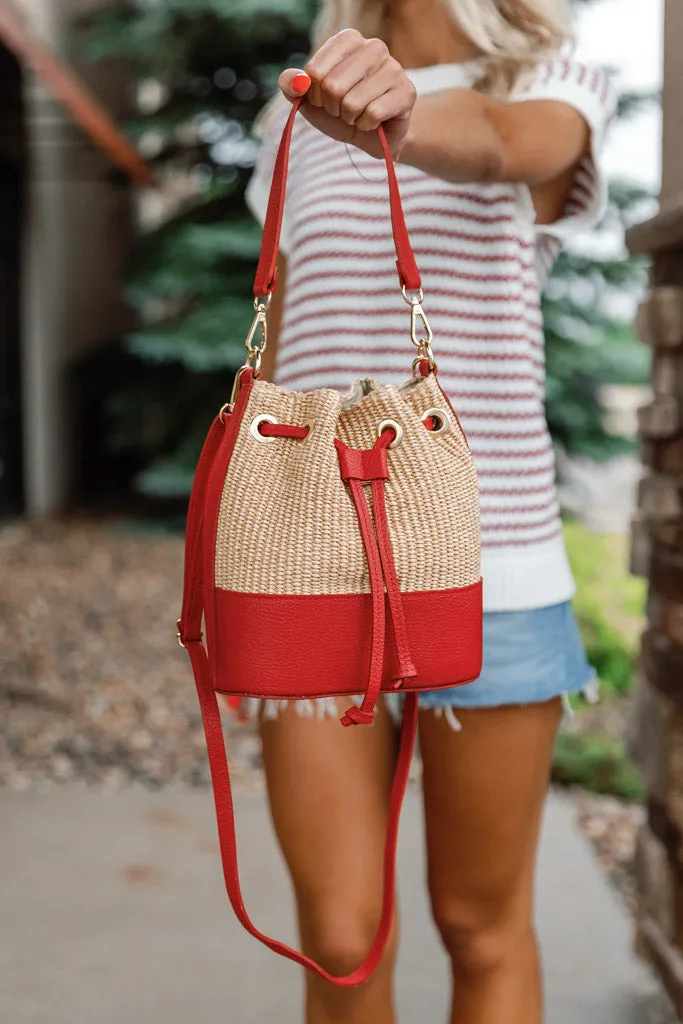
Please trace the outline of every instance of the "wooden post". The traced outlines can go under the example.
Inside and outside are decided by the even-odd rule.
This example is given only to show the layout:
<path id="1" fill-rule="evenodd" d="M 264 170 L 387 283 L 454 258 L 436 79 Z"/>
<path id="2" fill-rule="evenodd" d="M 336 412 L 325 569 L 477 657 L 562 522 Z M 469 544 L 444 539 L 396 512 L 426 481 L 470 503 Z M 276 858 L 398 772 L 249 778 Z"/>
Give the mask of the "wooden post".
<path id="1" fill-rule="evenodd" d="M 63 510 L 72 494 L 73 412 L 68 386 L 68 368 L 72 359 L 89 348 L 116 337 L 128 325 L 122 301 L 122 275 L 132 235 L 131 195 L 123 176 L 113 174 L 111 164 L 75 124 L 37 76 L 26 75 L 26 109 L 29 174 L 27 184 L 27 216 L 23 241 L 22 392 L 26 510 L 35 517 Z M 106 0 L 24 0 L 21 4 L 36 34 L 59 53 L 67 41 L 74 13 L 108 4 Z M 124 110 L 127 94 L 109 68 L 102 82 L 100 72 L 88 72 L 89 83 L 114 113 Z"/>
<path id="2" fill-rule="evenodd" d="M 683 176 L 681 172 L 683 165 L 683 108 L 680 101 L 683 94 L 683 58 L 681 54 L 681 43 L 683 43 L 683 5 L 675 0 L 666 0 L 665 12 L 666 28 L 664 39 L 663 137 L 662 202 L 667 203 L 683 190 Z"/>

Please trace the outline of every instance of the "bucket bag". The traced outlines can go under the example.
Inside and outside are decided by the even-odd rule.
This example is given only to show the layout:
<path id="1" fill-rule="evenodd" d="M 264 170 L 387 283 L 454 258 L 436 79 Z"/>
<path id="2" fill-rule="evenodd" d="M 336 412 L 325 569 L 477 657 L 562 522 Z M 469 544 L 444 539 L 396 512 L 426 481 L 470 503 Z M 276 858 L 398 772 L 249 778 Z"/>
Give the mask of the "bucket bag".
<path id="1" fill-rule="evenodd" d="M 274 289 L 290 147 L 299 101 L 293 105 L 277 154 L 254 288 L 255 317 L 246 342 L 248 356 L 236 376 L 232 398 L 214 419 L 198 464 L 188 512 L 183 603 L 177 636 L 191 659 L 206 736 L 226 887 L 232 907 L 246 929 L 271 949 L 340 986 L 358 985 L 372 975 L 386 947 L 393 919 L 398 824 L 416 737 L 419 692 L 471 682 L 480 674 L 482 654 L 482 594 L 478 489 L 473 459 L 457 417 L 439 383 L 419 273 L 407 233 L 392 156 L 382 129 L 379 133 L 387 168 L 391 217 L 400 290 L 410 310 L 410 336 L 415 347 L 412 373 L 402 387 L 383 386 L 367 378 L 356 382 L 345 396 L 328 389 L 293 394 L 261 378 L 261 360 L 267 341 L 268 305 Z M 376 937 L 364 963 L 348 976 L 334 977 L 308 957 L 261 933 L 250 921 L 240 891 L 231 787 L 218 696 L 283 700 L 339 699 L 342 726 L 371 727 L 381 694 L 403 694 L 403 722 L 391 799 L 384 865 L 383 907 Z"/>

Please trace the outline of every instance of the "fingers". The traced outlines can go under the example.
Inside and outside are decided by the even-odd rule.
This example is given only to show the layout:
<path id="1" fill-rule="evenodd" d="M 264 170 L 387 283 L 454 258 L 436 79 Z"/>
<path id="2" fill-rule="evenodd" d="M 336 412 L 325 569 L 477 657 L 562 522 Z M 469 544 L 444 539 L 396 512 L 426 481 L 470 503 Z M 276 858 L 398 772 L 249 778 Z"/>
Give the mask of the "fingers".
<path id="1" fill-rule="evenodd" d="M 356 122 L 356 127 L 363 132 L 372 132 L 381 124 L 400 118 L 409 119 L 410 114 L 406 106 L 406 96 L 404 88 L 395 88 L 374 100 L 367 106 Z"/>
<path id="2" fill-rule="evenodd" d="M 339 41 L 327 51 L 324 46 L 307 65 L 307 70 L 313 80 L 313 84 L 309 95 L 309 102 L 316 106 L 322 106 L 331 116 L 340 117 L 343 100 L 353 88 L 365 81 L 370 81 L 391 59 L 386 45 L 379 39 L 366 40 L 359 36 L 360 42 L 356 42 L 356 33 L 352 34 L 351 40 L 346 40 L 347 33 L 343 33 L 331 42 Z"/>
<path id="3" fill-rule="evenodd" d="M 332 37 L 315 53 L 306 66 L 306 70 L 314 82 L 307 98 L 315 106 L 323 107 L 322 94 L 322 84 L 327 75 L 331 73 L 338 65 L 354 55 L 363 51 L 367 41 L 356 29 L 346 29 Z"/>
<path id="4" fill-rule="evenodd" d="M 292 102 L 303 95 L 305 95 L 311 86 L 311 81 L 310 76 L 303 71 L 296 69 L 286 69 L 279 77 L 278 84 L 285 97 Z"/>
<path id="5" fill-rule="evenodd" d="M 291 101 L 305 95 L 304 116 L 321 131 L 335 139 L 352 142 L 374 155 L 382 156 L 376 144 L 366 141 L 366 136 L 383 123 L 387 126 L 388 136 L 393 152 L 398 152 L 407 132 L 416 97 L 416 89 L 397 60 L 392 58 L 385 43 L 379 39 L 365 39 L 357 30 L 349 29 L 339 33 L 326 42 L 313 56 L 304 71 L 289 69 L 280 75 L 279 84 L 284 95 Z"/>
<path id="6" fill-rule="evenodd" d="M 390 58 L 376 71 L 349 90 L 340 102 L 340 116 L 348 125 L 355 125 L 362 130 L 371 130 L 377 127 L 377 123 L 372 123 L 369 128 L 365 126 L 376 119 L 372 115 L 376 109 L 376 104 L 388 94 L 395 93 L 394 99 L 398 100 L 398 105 L 384 120 L 397 115 L 405 108 L 407 91 L 412 87 L 399 63 Z M 385 103 L 381 109 L 387 109 Z"/>

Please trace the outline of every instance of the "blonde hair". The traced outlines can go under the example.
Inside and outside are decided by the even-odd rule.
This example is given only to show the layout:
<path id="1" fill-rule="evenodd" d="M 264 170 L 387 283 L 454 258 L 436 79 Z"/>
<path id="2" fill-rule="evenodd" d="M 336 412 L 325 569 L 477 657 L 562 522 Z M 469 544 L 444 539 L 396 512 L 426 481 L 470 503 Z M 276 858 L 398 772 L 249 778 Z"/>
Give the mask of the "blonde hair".
<path id="1" fill-rule="evenodd" d="M 441 0 L 456 25 L 478 51 L 483 65 L 478 87 L 493 95 L 504 97 L 511 92 L 521 75 L 544 59 L 557 54 L 571 39 L 571 20 L 567 0 Z M 378 37 L 387 40 L 388 32 L 387 0 L 325 0 L 314 26 L 312 40 L 314 50 L 343 28 L 357 28 L 365 37 Z"/>

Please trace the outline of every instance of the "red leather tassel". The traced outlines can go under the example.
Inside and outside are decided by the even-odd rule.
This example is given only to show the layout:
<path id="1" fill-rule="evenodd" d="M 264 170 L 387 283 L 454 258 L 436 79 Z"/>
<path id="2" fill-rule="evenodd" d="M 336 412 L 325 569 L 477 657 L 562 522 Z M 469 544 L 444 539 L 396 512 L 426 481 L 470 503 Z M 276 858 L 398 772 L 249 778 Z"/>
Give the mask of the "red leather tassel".
<path id="1" fill-rule="evenodd" d="M 375 710 L 364 711 L 361 707 L 352 707 L 347 712 L 340 720 L 342 725 L 346 727 L 353 725 L 373 725 L 375 717 Z"/>

